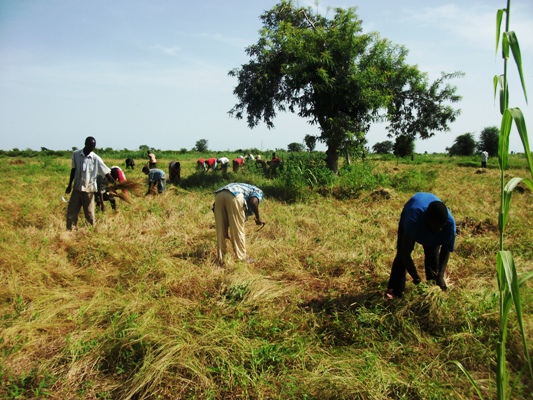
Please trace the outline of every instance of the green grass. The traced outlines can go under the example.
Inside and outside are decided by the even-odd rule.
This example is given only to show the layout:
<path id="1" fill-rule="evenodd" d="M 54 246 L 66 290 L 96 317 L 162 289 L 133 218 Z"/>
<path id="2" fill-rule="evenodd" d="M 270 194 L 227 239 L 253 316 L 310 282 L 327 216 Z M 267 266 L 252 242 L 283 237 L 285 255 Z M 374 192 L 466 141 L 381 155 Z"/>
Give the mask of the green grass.
<path id="1" fill-rule="evenodd" d="M 61 201 L 69 176 L 69 157 L 1 159 L 0 238 L 0 398 L 319 399 L 475 399 L 475 389 L 452 361 L 460 361 L 478 383 L 482 394 L 489 399 L 495 391 L 495 348 L 499 323 L 497 285 L 494 268 L 498 246 L 498 170 L 489 168 L 486 174 L 475 174 L 477 167 L 468 168 L 446 158 L 427 156 L 425 163 L 368 156 L 368 165 L 345 168 L 339 177 L 323 176 L 320 165 L 297 164 L 287 177 L 268 179 L 252 170 L 227 177 L 195 175 L 195 157 L 182 158 L 184 187 L 169 186 L 162 196 L 133 195 L 131 204 L 119 201 L 117 211 L 98 212 L 94 230 L 81 222 L 78 232 L 65 231 L 66 204 Z M 418 189 L 431 190 L 449 205 L 460 229 L 448 269 L 448 293 L 424 283 L 417 287 L 408 282 L 404 299 L 391 303 L 382 298 L 393 258 L 399 212 L 406 200 Z M 212 211 L 213 190 L 227 181 L 247 181 L 264 188 L 267 197 L 260 207 L 267 226 L 258 231 L 252 221 L 246 227 L 247 250 L 254 263 L 229 262 L 224 270 L 215 264 L 216 241 Z M 506 247 L 519 257 L 518 274 L 523 275 L 532 263 L 532 193 L 526 190 L 514 195 L 512 213 L 506 235 Z M 507 354 L 513 379 L 525 364 L 518 325 L 510 319 Z M 531 284 L 527 283 L 522 288 L 524 324 L 531 327 Z M 514 393 L 526 398 L 533 385 L 527 374 L 521 375 Z M 126 171 L 127 178 L 144 182 L 145 177 L 138 168 Z M 284 186 L 303 176 L 317 178 L 297 187 Z M 423 264 L 423 252 L 417 245 L 413 254 L 416 265 Z M 118 158 L 103 158 L 109 166 L 123 162 Z M 162 166 L 172 160 L 157 156 Z"/>

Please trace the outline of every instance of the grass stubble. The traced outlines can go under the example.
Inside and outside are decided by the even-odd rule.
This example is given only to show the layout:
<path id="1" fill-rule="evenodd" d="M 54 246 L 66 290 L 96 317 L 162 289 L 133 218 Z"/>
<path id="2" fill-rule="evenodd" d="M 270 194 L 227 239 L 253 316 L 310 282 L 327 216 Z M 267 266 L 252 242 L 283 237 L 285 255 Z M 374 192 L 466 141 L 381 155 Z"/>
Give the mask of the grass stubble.
<path id="1" fill-rule="evenodd" d="M 498 329 L 497 288 L 493 265 L 498 247 L 498 171 L 489 168 L 486 174 L 475 174 L 475 169 L 439 164 L 409 165 L 386 160 L 377 167 L 386 174 L 400 174 L 415 168 L 435 169 L 435 180 L 425 184 L 448 205 L 457 221 L 458 236 L 448 269 L 448 292 L 423 283 L 416 288 L 409 280 L 405 298 L 391 303 L 382 298 L 393 258 L 400 210 L 412 193 L 391 189 L 362 192 L 358 198 L 345 200 L 310 195 L 306 202 L 288 203 L 267 197 L 260 207 L 266 226 L 260 230 L 249 220 L 247 226 L 247 252 L 253 263 L 230 261 L 224 269 L 215 264 L 216 241 L 212 211 L 213 187 L 185 189 L 171 185 L 161 196 L 132 195 L 130 203 L 118 201 L 118 211 L 98 212 L 96 228 L 87 227 L 80 214 L 80 228 L 72 233 L 65 230 L 66 204 L 61 201 L 69 171 L 67 158 L 43 164 L 37 159 L 24 159 L 24 164 L 3 163 L 1 188 L 0 279 L 0 397 L 5 398 L 222 399 L 243 398 L 266 399 L 413 399 L 472 398 L 476 394 L 468 381 L 450 361 L 459 360 L 476 380 L 484 395 L 494 392 L 495 343 Z M 533 217 L 530 191 L 514 195 L 512 213 L 506 236 L 506 247 L 512 250 L 522 273 L 533 268 L 533 231 L 525 222 Z M 524 363 L 517 327 L 511 324 L 508 347 L 509 364 L 519 370 Z M 525 332 L 533 332 L 531 313 L 531 283 L 523 292 Z M 194 160 L 183 162 L 183 177 L 194 173 Z M 413 254 L 416 265 L 423 265 L 423 250 L 417 245 Z M 244 174 L 241 180 L 254 179 L 255 185 L 268 187 L 268 181 Z M 127 172 L 128 178 L 142 182 L 145 176 L 138 170 Z M 517 393 L 531 393 L 531 382 L 521 382 Z"/>

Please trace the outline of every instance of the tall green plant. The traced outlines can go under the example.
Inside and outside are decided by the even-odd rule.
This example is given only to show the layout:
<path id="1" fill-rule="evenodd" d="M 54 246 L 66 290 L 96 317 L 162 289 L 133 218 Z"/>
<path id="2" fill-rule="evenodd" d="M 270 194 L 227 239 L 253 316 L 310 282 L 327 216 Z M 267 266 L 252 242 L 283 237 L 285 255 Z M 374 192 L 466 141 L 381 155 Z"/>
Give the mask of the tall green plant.
<path id="1" fill-rule="evenodd" d="M 533 177 L 533 161 L 529 146 L 525 120 L 520 108 L 509 108 L 508 64 L 511 54 L 516 64 L 526 102 L 527 102 L 527 95 L 522 66 L 520 48 L 516 33 L 510 30 L 510 21 L 511 1 L 507 0 L 507 8 L 498 10 L 496 22 L 496 52 L 501 39 L 504 70 L 502 75 L 494 77 L 494 90 L 495 96 L 499 89 L 500 111 L 502 115 L 498 152 L 498 158 L 500 170 L 500 197 L 499 226 L 499 249 L 497 257 L 497 276 L 498 280 L 500 313 L 499 340 L 497 345 L 496 354 L 497 367 L 496 374 L 497 398 L 502 399 L 511 398 L 513 386 L 509 387 L 509 373 L 507 369 L 506 348 L 510 312 L 514 304 L 518 323 L 522 338 L 524 353 L 530 374 L 533 378 L 533 371 L 529 354 L 522 314 L 522 304 L 519 287 L 524 280 L 529 278 L 531 274 L 521 280 L 518 279 L 515 263 L 511 252 L 504 249 L 504 233 L 508 221 L 512 193 L 520 181 L 533 190 L 533 181 L 529 178 L 514 177 L 505 183 L 505 172 L 508 166 L 509 150 L 509 137 L 513 120 L 523 144 L 531 176 Z M 505 15 L 505 31 L 500 35 L 502 22 Z"/>
<path id="2" fill-rule="evenodd" d="M 527 95 L 522 65 L 520 48 L 516 33 L 509 30 L 510 22 L 511 1 L 507 0 L 507 8 L 497 10 L 496 23 L 496 53 L 501 40 L 503 64 L 503 74 L 494 77 L 494 97 L 499 93 L 500 109 L 502 116 L 498 148 L 498 158 L 500 170 L 500 187 L 499 228 L 499 248 L 496 265 L 499 294 L 499 338 L 496 350 L 496 383 L 497 399 L 504 400 L 512 398 L 513 389 L 527 367 L 533 379 L 533 370 L 528 348 L 523 320 L 522 303 L 520 292 L 520 286 L 533 276 L 533 270 L 519 278 L 517 272 L 515 262 L 511 252 L 504 249 L 504 234 L 509 218 L 509 213 L 512 194 L 518 184 L 523 183 L 533 191 L 533 180 L 529 178 L 513 177 L 506 183 L 505 178 L 505 172 L 508 168 L 509 154 L 509 138 L 513 121 L 521 138 L 531 176 L 533 179 L 533 160 L 529 146 L 526 123 L 523 114 L 519 108 L 509 108 L 508 64 L 511 54 L 516 64 L 526 102 Z M 508 333 L 509 318 L 513 305 L 515 310 L 523 345 L 524 356 L 527 362 L 511 386 L 509 380 L 510 376 L 507 366 L 506 348 Z M 461 364 L 457 363 L 460 368 L 470 379 L 481 398 L 481 393 L 475 382 Z M 501 34 L 501 26 L 505 15 L 505 29 Z"/>

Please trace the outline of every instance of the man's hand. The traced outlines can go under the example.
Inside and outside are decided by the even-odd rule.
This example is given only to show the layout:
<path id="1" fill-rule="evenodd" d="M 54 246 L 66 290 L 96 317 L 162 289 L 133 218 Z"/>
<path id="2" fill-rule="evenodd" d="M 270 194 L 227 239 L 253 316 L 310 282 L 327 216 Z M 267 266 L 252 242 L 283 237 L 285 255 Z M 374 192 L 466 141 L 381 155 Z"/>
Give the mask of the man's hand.
<path id="1" fill-rule="evenodd" d="M 70 194 L 72 189 L 71 185 L 67 185 L 69 186 L 67 187 L 65 192 L 66 194 Z"/>

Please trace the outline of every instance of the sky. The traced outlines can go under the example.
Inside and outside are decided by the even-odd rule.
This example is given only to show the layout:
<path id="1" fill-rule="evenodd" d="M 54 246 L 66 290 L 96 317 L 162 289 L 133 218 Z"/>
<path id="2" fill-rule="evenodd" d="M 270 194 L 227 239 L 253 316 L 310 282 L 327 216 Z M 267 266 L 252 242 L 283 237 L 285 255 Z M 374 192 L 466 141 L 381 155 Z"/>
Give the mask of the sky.
<path id="1" fill-rule="evenodd" d="M 319 135 L 319 128 L 291 113 L 279 113 L 274 122 L 276 128 L 268 130 L 264 123 L 250 130 L 245 119 L 230 118 L 228 111 L 238 102 L 233 90 L 238 81 L 227 72 L 249 62 L 245 49 L 258 41 L 261 24 L 260 15 L 279 2 L 273 0 L 0 0 L 0 149 L 41 149 L 66 150 L 83 147 L 86 136 L 95 136 L 98 147 L 135 150 L 143 145 L 162 150 L 192 149 L 198 140 L 207 139 L 209 150 L 218 151 L 255 148 L 263 151 L 287 148 L 293 142 L 303 143 L 305 135 Z M 499 52 L 495 53 L 495 32 L 496 10 L 506 6 L 506 0 L 402 0 L 321 0 L 318 6 L 313 0 L 300 0 L 299 5 L 315 7 L 321 14 L 333 15 L 332 7 L 356 7 L 365 32 L 376 31 L 394 43 L 405 46 L 409 51 L 408 63 L 415 64 L 434 81 L 444 72 L 463 71 L 465 76 L 452 81 L 463 100 L 455 106 L 461 109 L 461 114 L 446 133 L 439 132 L 429 140 L 416 140 L 416 153 L 444 152 L 460 134 L 472 133 L 477 140 L 484 127 L 500 125 L 501 118 L 493 91 L 493 77 L 502 73 L 503 63 Z M 533 0 L 512 0 L 511 27 L 518 35 L 528 95 L 533 96 Z M 521 108 L 533 133 L 533 111 L 524 100 L 514 64 L 509 64 L 510 106 Z M 368 145 L 388 140 L 385 124 L 375 124 L 367 135 Z M 512 132 L 510 150 L 524 151 L 519 137 Z"/>

